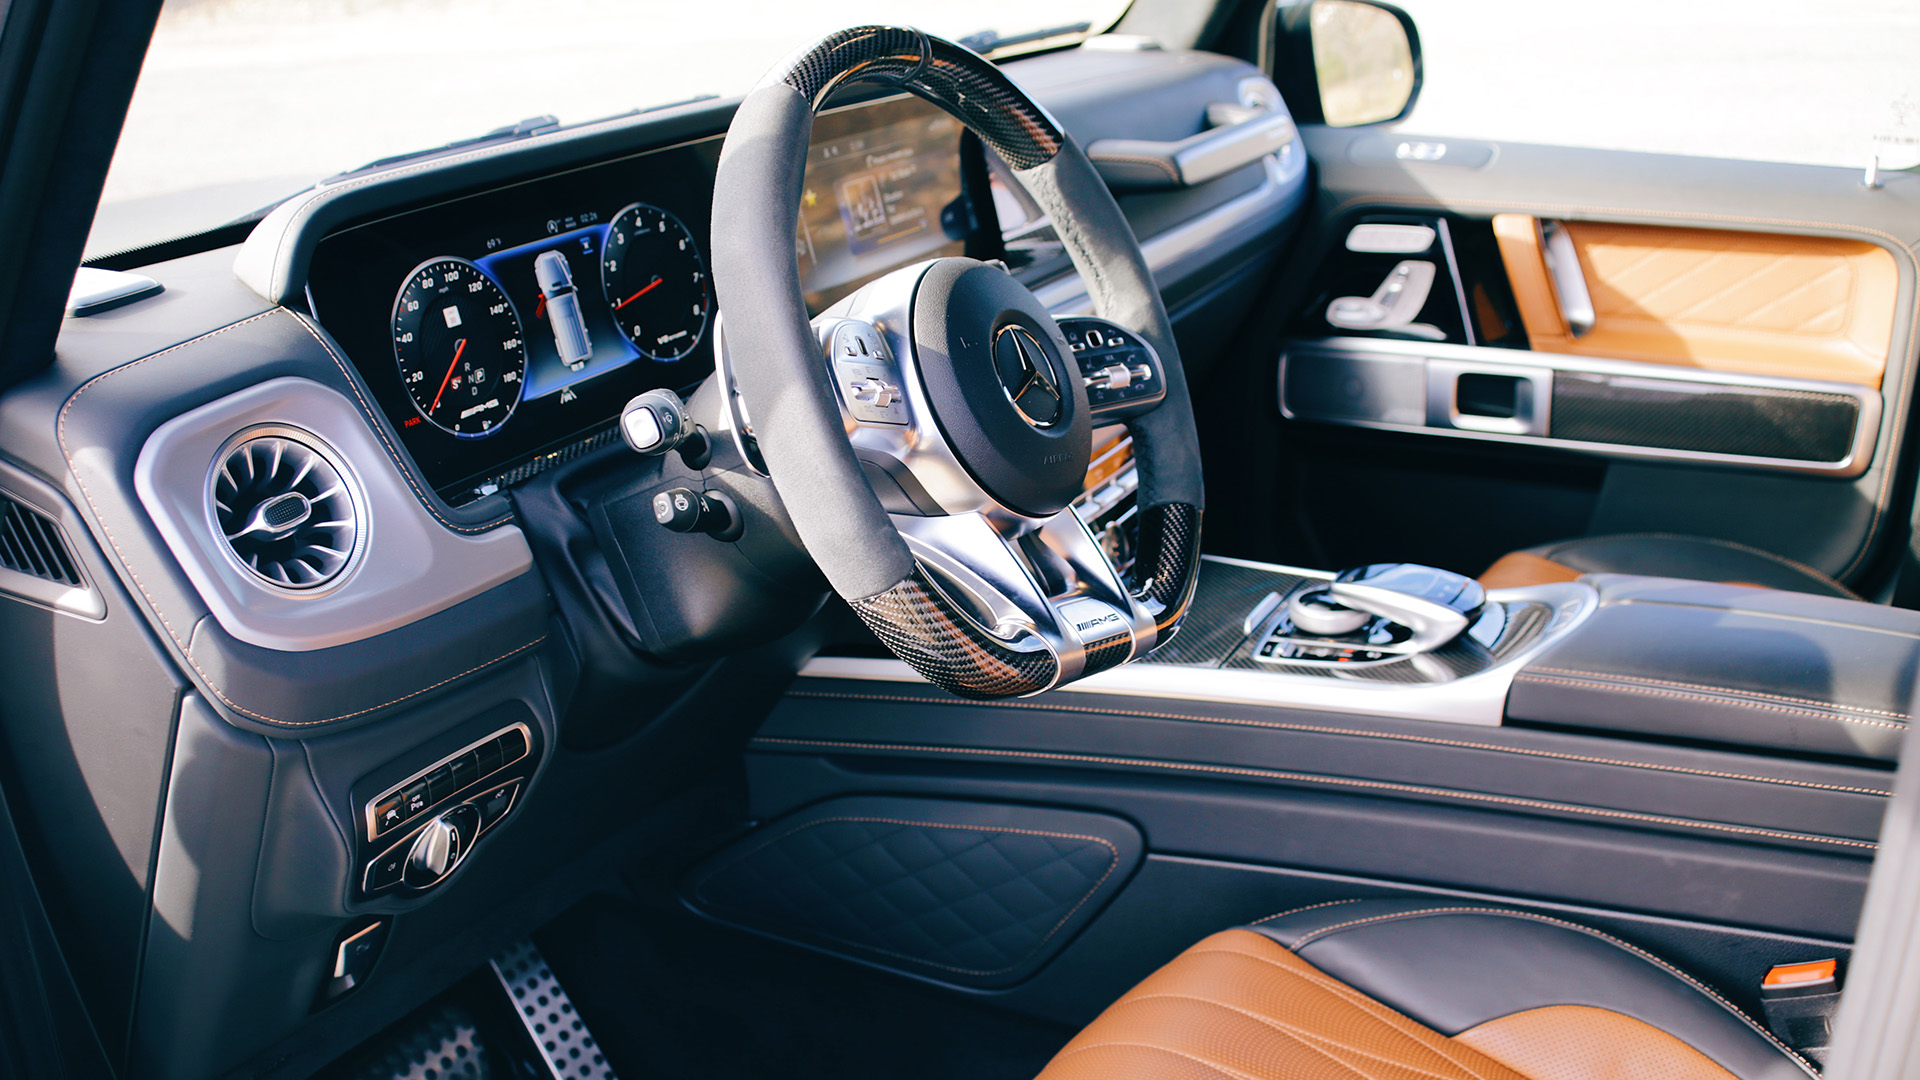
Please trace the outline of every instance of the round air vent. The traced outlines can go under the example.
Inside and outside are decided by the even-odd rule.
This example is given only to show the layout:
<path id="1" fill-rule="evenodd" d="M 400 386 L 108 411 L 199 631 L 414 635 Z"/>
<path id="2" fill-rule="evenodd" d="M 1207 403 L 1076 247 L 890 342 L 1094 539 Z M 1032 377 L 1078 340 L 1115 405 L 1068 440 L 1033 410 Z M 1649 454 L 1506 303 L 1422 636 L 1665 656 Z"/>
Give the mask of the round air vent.
<path id="1" fill-rule="evenodd" d="M 262 429 L 244 433 L 221 454 L 209 482 L 214 520 L 236 562 L 261 581 L 281 589 L 314 591 L 340 579 L 358 551 L 364 528 L 360 506 L 343 466 L 306 434 L 282 429 Z"/>

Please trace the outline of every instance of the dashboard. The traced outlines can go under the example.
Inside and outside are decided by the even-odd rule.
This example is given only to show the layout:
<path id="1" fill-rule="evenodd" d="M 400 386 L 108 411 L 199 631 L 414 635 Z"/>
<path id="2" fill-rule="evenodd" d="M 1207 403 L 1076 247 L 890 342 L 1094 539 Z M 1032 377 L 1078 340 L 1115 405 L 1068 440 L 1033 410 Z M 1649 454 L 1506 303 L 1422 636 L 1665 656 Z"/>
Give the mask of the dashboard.
<path id="1" fill-rule="evenodd" d="M 712 372 L 715 305 L 708 269 L 713 180 L 723 140 L 717 137 L 671 145 L 350 225 L 316 246 L 307 293 L 314 315 L 339 341 L 431 485 L 453 506 L 469 501 L 613 439 L 612 421 L 629 398 L 650 388 L 689 388 Z M 997 256 L 999 243 L 981 148 L 954 118 L 915 97 L 897 96 L 830 109 L 816 119 L 794 239 L 806 304 L 815 313 L 893 268 L 946 255 Z"/>

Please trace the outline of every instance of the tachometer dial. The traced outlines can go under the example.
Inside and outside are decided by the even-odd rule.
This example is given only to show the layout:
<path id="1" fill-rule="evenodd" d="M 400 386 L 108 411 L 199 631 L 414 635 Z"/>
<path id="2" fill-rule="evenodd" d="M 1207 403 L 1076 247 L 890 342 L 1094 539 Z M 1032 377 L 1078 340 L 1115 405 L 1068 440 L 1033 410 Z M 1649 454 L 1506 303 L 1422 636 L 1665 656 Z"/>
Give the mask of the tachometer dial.
<path id="1" fill-rule="evenodd" d="M 526 371 L 526 354 L 521 322 L 515 307 L 499 286 L 474 264 L 461 258 L 441 257 L 422 264 L 411 273 L 396 298 L 392 319 L 394 347 L 402 383 L 424 419 L 456 437 L 477 438 L 492 434 L 511 416 L 520 400 Z"/>
<path id="2" fill-rule="evenodd" d="M 603 276 L 608 304 L 622 332 L 640 352 L 655 360 L 676 361 L 691 352 L 703 336 L 711 309 L 709 284 L 703 257 L 692 234 L 676 216 L 655 206 L 637 202 L 622 209 L 613 219 L 603 250 Z"/>

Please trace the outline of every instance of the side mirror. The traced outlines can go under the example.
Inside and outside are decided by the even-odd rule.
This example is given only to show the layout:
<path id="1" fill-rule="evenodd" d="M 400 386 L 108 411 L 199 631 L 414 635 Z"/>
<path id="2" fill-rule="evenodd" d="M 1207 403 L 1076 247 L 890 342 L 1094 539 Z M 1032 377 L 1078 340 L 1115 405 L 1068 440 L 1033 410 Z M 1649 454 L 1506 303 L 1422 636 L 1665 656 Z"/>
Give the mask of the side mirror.
<path id="1" fill-rule="evenodd" d="M 1400 8 L 1373 0 L 1312 0 L 1308 3 L 1282 5 L 1269 9 L 1267 66 L 1297 120 L 1346 127 L 1388 122 L 1404 117 L 1414 105 L 1423 79 L 1419 36 L 1410 17 Z"/>

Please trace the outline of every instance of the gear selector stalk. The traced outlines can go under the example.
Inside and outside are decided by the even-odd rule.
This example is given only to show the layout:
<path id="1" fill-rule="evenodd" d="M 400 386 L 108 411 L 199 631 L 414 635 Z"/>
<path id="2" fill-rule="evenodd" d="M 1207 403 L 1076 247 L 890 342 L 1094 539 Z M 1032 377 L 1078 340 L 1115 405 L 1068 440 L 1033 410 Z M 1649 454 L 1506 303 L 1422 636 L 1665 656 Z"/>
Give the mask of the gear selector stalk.
<path id="1" fill-rule="evenodd" d="M 1470 626 L 1485 602 L 1485 591 L 1478 582 L 1459 574 L 1426 566 L 1390 563 L 1369 565 L 1341 573 L 1332 580 L 1307 585 L 1287 597 L 1284 616 L 1260 651 L 1261 658 L 1278 662 L 1306 660 L 1345 662 L 1379 660 L 1434 651 L 1456 638 Z"/>

